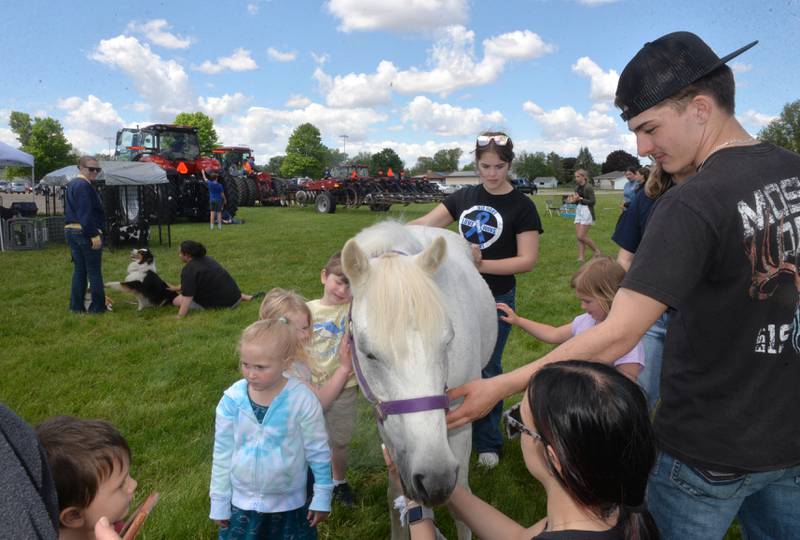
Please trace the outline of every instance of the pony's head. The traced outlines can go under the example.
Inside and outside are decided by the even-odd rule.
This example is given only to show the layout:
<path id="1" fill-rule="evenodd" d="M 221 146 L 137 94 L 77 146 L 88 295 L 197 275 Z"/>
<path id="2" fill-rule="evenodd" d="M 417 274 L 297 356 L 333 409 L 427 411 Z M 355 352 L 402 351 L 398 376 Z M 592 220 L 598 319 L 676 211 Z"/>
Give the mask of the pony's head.
<path id="1" fill-rule="evenodd" d="M 350 281 L 353 296 L 352 313 L 352 330 L 358 362 L 365 381 L 376 398 L 382 402 L 411 399 L 444 394 L 447 377 L 447 352 L 453 337 L 453 327 L 433 277 L 447 254 L 444 238 L 438 238 L 415 256 L 389 252 L 369 257 L 355 240 L 348 241 L 342 252 L 343 269 Z M 379 425 L 380 434 L 398 468 L 405 492 L 414 499 L 431 505 L 443 503 L 454 489 L 458 473 L 458 463 L 449 446 L 443 408 L 387 416 Z"/>

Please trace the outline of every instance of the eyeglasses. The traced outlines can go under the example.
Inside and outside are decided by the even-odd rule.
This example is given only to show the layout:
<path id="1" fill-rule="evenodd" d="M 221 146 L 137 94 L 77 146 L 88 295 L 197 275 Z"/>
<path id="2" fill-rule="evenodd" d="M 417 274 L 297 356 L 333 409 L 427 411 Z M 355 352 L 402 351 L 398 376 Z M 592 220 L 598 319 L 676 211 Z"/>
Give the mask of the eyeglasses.
<path id="1" fill-rule="evenodd" d="M 100 167 L 85 167 L 89 172 L 98 173 L 102 172 L 102 168 Z"/>
<path id="2" fill-rule="evenodd" d="M 544 443 L 544 439 L 536 432 L 530 429 L 524 425 L 521 419 L 521 404 L 518 403 L 504 412 L 503 417 L 506 423 L 505 427 L 506 431 L 506 435 L 508 439 L 515 439 L 521 432 L 541 442 Z"/>
<path id="3" fill-rule="evenodd" d="M 509 142 L 509 137 L 505 135 L 481 135 L 476 138 L 477 145 L 482 147 L 489 145 L 493 140 L 497 146 L 504 146 Z"/>

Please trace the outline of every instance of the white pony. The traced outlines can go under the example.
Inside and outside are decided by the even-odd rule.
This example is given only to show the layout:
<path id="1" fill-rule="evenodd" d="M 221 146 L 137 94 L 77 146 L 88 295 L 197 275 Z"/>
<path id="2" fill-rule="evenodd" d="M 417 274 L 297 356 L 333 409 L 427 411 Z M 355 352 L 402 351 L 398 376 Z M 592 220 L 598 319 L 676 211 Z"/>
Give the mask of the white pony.
<path id="1" fill-rule="evenodd" d="M 365 229 L 345 244 L 342 254 L 343 269 L 350 281 L 353 298 L 351 317 L 352 331 L 363 393 L 374 395 L 380 406 L 439 398 L 446 390 L 480 377 L 481 369 L 489 359 L 496 341 L 497 319 L 493 296 L 475 266 L 468 244 L 456 234 L 446 229 L 405 225 L 387 220 Z M 449 497 L 457 481 L 468 487 L 468 470 L 471 447 L 471 425 L 447 432 L 444 409 L 391 412 L 378 422 L 379 432 L 398 469 L 403 487 L 409 496 L 428 505 L 441 504 Z M 402 537 L 397 513 L 392 511 L 392 538 Z M 471 534 L 464 524 L 457 523 L 459 539 L 469 538 Z"/>

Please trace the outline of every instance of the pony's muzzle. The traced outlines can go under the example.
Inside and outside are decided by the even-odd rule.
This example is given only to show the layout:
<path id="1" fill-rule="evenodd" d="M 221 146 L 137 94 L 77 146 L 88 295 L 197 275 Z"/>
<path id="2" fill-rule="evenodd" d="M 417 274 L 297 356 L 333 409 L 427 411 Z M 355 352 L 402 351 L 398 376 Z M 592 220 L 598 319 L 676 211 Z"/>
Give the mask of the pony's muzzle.
<path id="1" fill-rule="evenodd" d="M 453 468 L 445 468 L 445 470 L 430 471 L 426 473 L 419 472 L 412 474 L 412 497 L 416 500 L 420 501 L 427 506 L 437 506 L 445 503 L 451 494 L 455 487 L 458 476 L 458 465 Z"/>

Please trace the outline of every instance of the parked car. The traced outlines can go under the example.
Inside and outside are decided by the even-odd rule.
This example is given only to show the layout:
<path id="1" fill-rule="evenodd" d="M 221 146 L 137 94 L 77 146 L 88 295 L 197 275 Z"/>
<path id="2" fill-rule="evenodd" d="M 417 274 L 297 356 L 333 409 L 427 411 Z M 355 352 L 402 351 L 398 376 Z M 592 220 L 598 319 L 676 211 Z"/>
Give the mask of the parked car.
<path id="1" fill-rule="evenodd" d="M 537 186 L 529 180 L 525 179 L 512 179 L 511 182 L 514 186 L 517 189 L 523 193 L 530 194 L 537 194 L 538 190 Z"/>
<path id="2" fill-rule="evenodd" d="M 0 192 L 8 192 L 8 191 L 10 184 L 9 182 L 5 181 L 0 181 Z"/>
<path id="3" fill-rule="evenodd" d="M 29 184 L 25 182 L 11 182 L 8 188 L 8 193 L 20 193 L 24 194 L 26 193 L 30 193 L 32 190 Z"/>

